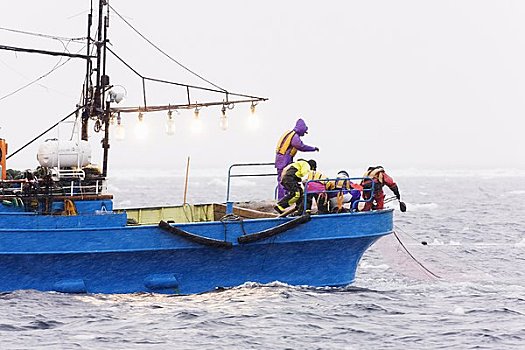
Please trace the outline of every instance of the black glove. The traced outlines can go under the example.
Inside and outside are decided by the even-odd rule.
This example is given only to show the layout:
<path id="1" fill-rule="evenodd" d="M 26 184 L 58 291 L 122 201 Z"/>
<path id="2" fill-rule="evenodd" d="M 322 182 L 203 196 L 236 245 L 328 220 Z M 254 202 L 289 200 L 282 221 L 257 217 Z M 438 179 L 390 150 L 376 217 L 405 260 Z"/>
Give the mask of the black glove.
<path id="1" fill-rule="evenodd" d="M 317 147 L 315 147 L 314 151 L 315 151 L 319 152 L 319 148 Z"/>

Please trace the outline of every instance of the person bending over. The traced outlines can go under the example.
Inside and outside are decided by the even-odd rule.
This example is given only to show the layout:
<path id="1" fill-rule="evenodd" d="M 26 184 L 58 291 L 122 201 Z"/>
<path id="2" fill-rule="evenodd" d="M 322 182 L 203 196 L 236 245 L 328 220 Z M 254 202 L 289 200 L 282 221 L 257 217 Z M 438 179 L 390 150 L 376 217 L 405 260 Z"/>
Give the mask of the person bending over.
<path id="1" fill-rule="evenodd" d="M 367 200 L 371 199 L 372 183 L 374 188 L 373 199 L 366 202 L 362 211 L 368 211 L 372 209 L 377 210 L 384 208 L 384 201 L 385 195 L 383 191 L 383 185 L 389 187 L 399 201 L 400 199 L 400 195 L 398 187 L 392 177 L 387 174 L 382 166 L 376 166 L 374 167 L 369 167 L 363 176 L 371 179 L 363 179 L 361 183 L 363 187 L 363 199 Z"/>
<path id="2" fill-rule="evenodd" d="M 303 209 L 304 193 L 302 186 L 302 178 L 306 176 L 311 169 L 311 165 L 314 161 L 313 160 L 307 161 L 303 159 L 299 159 L 299 160 L 291 164 L 287 167 L 283 169 L 283 174 L 280 182 L 284 189 L 287 191 L 285 196 L 280 200 L 274 208 L 281 215 L 287 208 L 296 203 L 297 212 L 302 212 Z"/>

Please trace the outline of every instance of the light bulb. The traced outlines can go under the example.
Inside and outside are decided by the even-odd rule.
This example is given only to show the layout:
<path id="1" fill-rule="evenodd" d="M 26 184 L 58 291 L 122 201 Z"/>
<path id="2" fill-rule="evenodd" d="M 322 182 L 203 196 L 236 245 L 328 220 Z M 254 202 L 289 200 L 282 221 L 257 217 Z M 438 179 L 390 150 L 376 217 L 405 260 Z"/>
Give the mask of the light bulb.
<path id="1" fill-rule="evenodd" d="M 175 127 L 175 122 L 172 115 L 172 110 L 168 111 L 168 112 L 166 124 L 166 131 L 167 135 L 174 135 L 175 133 L 176 128 Z"/>
<path id="2" fill-rule="evenodd" d="M 197 120 L 199 119 L 200 108 L 199 110 L 197 106 L 194 111 L 194 119 Z"/>
<path id="3" fill-rule="evenodd" d="M 254 130 L 258 129 L 260 124 L 260 119 L 258 115 L 258 113 L 256 113 L 256 104 L 252 102 L 251 106 L 250 107 L 250 115 L 247 120 L 248 128 Z"/>
<path id="4" fill-rule="evenodd" d="M 149 133 L 148 127 L 144 119 L 142 112 L 139 112 L 138 118 L 138 122 L 135 127 L 135 134 L 137 138 L 142 140 L 147 138 L 147 137 Z"/>
<path id="5" fill-rule="evenodd" d="M 115 131 L 115 136 L 117 141 L 121 141 L 125 139 L 125 131 L 126 131 L 124 127 L 121 123 L 121 118 L 119 114 L 117 117 L 117 125 Z"/>
<path id="6" fill-rule="evenodd" d="M 191 123 L 191 128 L 192 132 L 196 133 L 200 133 L 201 132 L 203 128 L 203 124 L 201 119 L 200 118 L 198 119 L 193 119 Z"/>
<path id="7" fill-rule="evenodd" d="M 224 105 L 221 110 L 222 114 L 220 118 L 220 122 L 219 125 L 221 130 L 226 131 L 228 128 L 228 120 L 226 114 L 226 108 Z"/>

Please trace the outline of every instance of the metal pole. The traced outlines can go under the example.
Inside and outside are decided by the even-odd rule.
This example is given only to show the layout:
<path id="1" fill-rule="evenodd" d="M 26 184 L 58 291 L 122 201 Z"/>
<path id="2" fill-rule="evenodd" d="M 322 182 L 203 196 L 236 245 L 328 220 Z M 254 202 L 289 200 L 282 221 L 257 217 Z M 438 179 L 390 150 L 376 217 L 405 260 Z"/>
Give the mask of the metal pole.
<path id="1" fill-rule="evenodd" d="M 74 58 L 80 58 L 89 60 L 89 59 L 93 57 L 88 55 L 79 54 L 64 52 L 59 52 L 46 50 L 34 49 L 18 47 L 2 45 L 0 45 L 0 50 L 5 50 L 9 51 L 22 52 L 33 53 L 54 56 L 60 56 Z"/>
<path id="2" fill-rule="evenodd" d="M 183 204 L 185 204 L 187 203 L 186 200 L 188 184 L 189 170 L 190 158 L 188 155 L 186 169 L 185 182 L 185 186 L 183 200 Z"/>
<path id="3" fill-rule="evenodd" d="M 104 117 L 104 137 L 102 141 L 103 153 L 103 168 L 102 173 L 103 177 L 107 177 L 108 159 L 108 155 L 110 146 L 109 144 L 110 112 L 110 103 L 108 100 L 106 103 L 106 107 Z"/>
<path id="4" fill-rule="evenodd" d="M 108 155 L 110 146 L 109 141 L 110 115 L 111 115 L 110 108 L 110 102 L 106 100 L 103 118 L 104 130 L 104 137 L 102 141 L 103 153 L 103 169 L 102 174 L 105 178 L 107 176 L 108 160 Z M 101 94 L 102 104 L 105 99 L 106 84 L 109 84 L 109 79 L 106 74 L 106 62 L 107 32 L 109 25 L 109 7 L 108 12 L 104 20 L 103 58 L 102 65 L 103 66 L 101 86 Z"/>
<path id="5" fill-rule="evenodd" d="M 88 106 L 90 96 L 91 66 L 92 63 L 90 58 L 86 62 L 86 75 L 85 79 L 84 100 L 84 106 Z M 87 41 L 86 48 L 86 55 L 89 56 L 91 47 L 91 40 L 90 35 L 91 37 L 92 15 L 92 3 L 91 5 L 91 9 L 88 15 Z M 83 113 L 88 113 L 88 111 L 84 109 Z"/>

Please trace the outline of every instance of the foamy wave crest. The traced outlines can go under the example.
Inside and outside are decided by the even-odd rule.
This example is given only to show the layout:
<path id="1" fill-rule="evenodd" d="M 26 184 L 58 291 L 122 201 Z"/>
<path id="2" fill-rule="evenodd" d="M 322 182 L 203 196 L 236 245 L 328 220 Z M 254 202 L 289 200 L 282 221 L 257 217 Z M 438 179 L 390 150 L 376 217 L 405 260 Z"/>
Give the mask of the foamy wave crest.
<path id="1" fill-rule="evenodd" d="M 461 242 L 457 241 L 450 240 L 448 243 L 440 241 L 441 240 L 435 239 L 431 242 L 429 242 L 423 241 L 423 245 L 427 245 L 442 246 L 448 245 L 449 246 L 461 246 L 462 244 Z"/>
<path id="2" fill-rule="evenodd" d="M 479 177 L 487 179 L 505 177 L 525 177 L 525 169 L 392 169 L 389 173 L 394 175 L 396 177 L 440 177 L 446 178 L 447 177 Z"/>
<path id="3" fill-rule="evenodd" d="M 463 307 L 459 306 L 457 306 L 457 308 L 456 306 L 452 312 L 453 314 L 460 315 L 464 315 L 465 313 L 465 311 Z"/>
<path id="4" fill-rule="evenodd" d="M 515 244 L 516 247 L 525 247 L 525 239 L 524 237 L 521 241 Z"/>
<path id="5" fill-rule="evenodd" d="M 440 246 L 444 245 L 444 242 L 437 240 L 439 239 L 435 239 L 431 242 L 427 244 L 429 245 L 433 245 Z"/>
<path id="6" fill-rule="evenodd" d="M 272 282 L 266 283 L 250 282 L 246 282 L 238 286 L 233 287 L 230 289 L 248 289 L 252 288 L 269 287 L 277 287 L 294 288 L 298 288 L 298 286 L 292 286 L 288 284 L 278 281 L 274 281 Z"/>
<path id="7" fill-rule="evenodd" d="M 235 182 L 235 186 L 244 187 L 255 187 L 257 184 L 258 183 L 252 180 L 240 179 L 236 179 Z"/>
<path id="8" fill-rule="evenodd" d="M 209 186 L 226 187 L 227 183 L 225 180 L 217 178 L 214 178 L 207 182 L 208 187 Z"/>
<path id="9" fill-rule="evenodd" d="M 365 262 L 367 261 L 363 261 L 359 264 L 359 268 L 362 269 L 377 269 L 386 270 L 390 268 L 390 266 L 386 264 L 383 264 L 375 265 Z"/>
<path id="10" fill-rule="evenodd" d="M 511 191 L 506 194 L 515 195 L 525 195 L 525 190 L 514 190 L 516 191 Z"/>
<path id="11" fill-rule="evenodd" d="M 438 204 L 434 203 L 407 203 L 407 210 L 411 211 L 419 211 L 434 210 L 438 208 L 439 207 Z"/>

